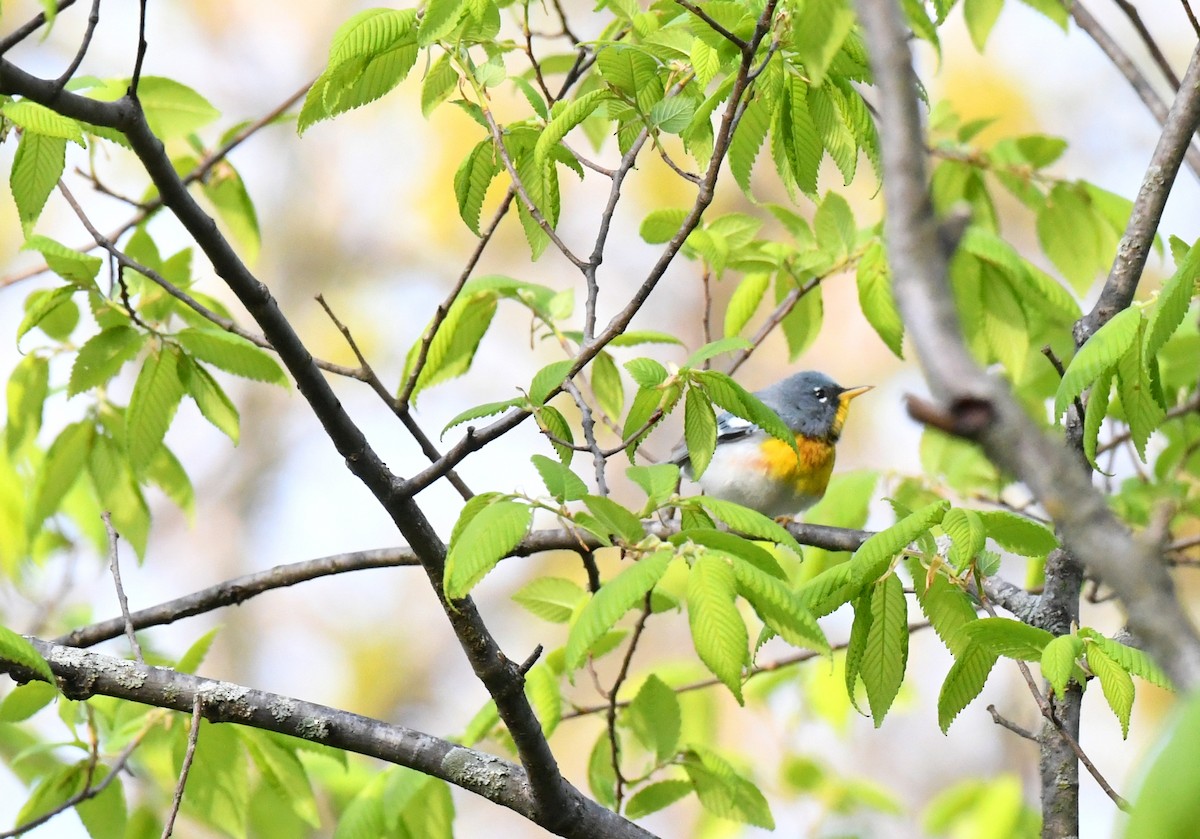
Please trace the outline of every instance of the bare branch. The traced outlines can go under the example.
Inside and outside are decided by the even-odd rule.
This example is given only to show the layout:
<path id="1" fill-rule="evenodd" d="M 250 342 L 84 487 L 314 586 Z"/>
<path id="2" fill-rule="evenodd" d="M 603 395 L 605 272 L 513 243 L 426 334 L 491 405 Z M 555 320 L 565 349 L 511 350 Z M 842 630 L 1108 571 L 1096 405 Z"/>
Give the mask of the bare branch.
<path id="1" fill-rule="evenodd" d="M 599 835 L 625 839 L 649 839 L 653 835 L 582 795 L 573 798 L 568 812 L 553 814 L 542 812 L 531 790 L 528 775 L 521 767 L 500 758 L 405 727 L 286 696 L 54 644 L 38 639 L 29 640 L 48 662 L 65 695 L 76 699 L 103 695 L 182 712 L 193 712 L 199 697 L 202 717 L 212 723 L 234 723 L 303 739 L 410 768 L 445 781 L 505 807 L 554 832 L 575 839 Z M 13 663 L 0 660 L 0 670 L 26 682 L 40 676 Z"/>
<path id="2" fill-rule="evenodd" d="M 5 55 L 8 51 L 45 25 L 47 17 L 43 10 L 0 41 L 0 56 Z M 75 0 L 58 0 L 56 7 L 56 13 L 61 12 L 70 6 L 74 4 Z"/>

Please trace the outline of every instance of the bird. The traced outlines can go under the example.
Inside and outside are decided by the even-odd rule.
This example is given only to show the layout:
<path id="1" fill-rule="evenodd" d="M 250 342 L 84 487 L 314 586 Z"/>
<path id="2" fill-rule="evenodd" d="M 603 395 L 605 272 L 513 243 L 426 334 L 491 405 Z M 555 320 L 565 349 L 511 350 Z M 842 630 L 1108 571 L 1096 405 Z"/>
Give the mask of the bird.
<path id="1" fill-rule="evenodd" d="M 685 476 L 696 481 L 707 495 L 743 505 L 775 519 L 786 520 L 812 506 L 825 494 L 834 466 L 836 447 L 852 400 L 873 388 L 869 385 L 843 388 L 822 372 L 804 371 L 790 376 L 754 394 L 766 405 L 775 411 L 795 436 L 798 452 L 749 421 L 724 411 L 717 418 L 717 445 L 711 461 L 702 474 L 694 478 L 686 445 L 682 442 L 673 450 L 669 461 L 681 467 Z"/>

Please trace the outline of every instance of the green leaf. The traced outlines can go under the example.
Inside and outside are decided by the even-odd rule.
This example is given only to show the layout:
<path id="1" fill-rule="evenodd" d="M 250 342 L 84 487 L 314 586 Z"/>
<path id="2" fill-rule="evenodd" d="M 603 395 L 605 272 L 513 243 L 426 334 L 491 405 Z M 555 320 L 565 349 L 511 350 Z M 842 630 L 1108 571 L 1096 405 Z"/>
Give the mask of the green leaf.
<path id="1" fill-rule="evenodd" d="M 685 398 L 684 437 L 687 447 L 690 465 L 690 473 L 693 479 L 698 479 L 706 469 L 715 451 L 717 440 L 717 427 L 715 415 L 712 405 L 707 396 L 700 389 L 692 387 L 687 390 Z"/>
<path id="2" fill-rule="evenodd" d="M 1058 539 L 1051 530 L 1044 525 L 1027 517 L 1001 510 L 973 511 L 983 524 L 988 536 L 1009 551 L 1025 556 L 1044 556 L 1058 546 Z"/>
<path id="3" fill-rule="evenodd" d="M 674 550 L 659 550 L 628 565 L 591 597 L 581 610 L 570 629 L 564 655 L 566 671 L 574 671 L 580 667 L 589 651 L 627 612 L 644 601 L 646 595 L 664 575 L 674 555 Z"/>
<path id="4" fill-rule="evenodd" d="M 649 113 L 650 123 L 661 132 L 669 134 L 679 134 L 688 127 L 696 112 L 696 100 L 683 96 L 673 96 L 655 102 L 650 109 Z"/>
<path id="5" fill-rule="evenodd" d="M 664 92 L 663 85 L 657 74 L 657 64 L 651 56 L 637 48 L 623 45 L 613 45 L 600 48 L 596 54 L 596 63 L 601 76 L 606 82 L 635 102 L 642 113 L 647 113 L 654 104 L 663 98 Z"/>
<path id="6" fill-rule="evenodd" d="M 1174 691 L 1174 687 L 1165 673 L 1144 651 L 1113 640 L 1087 627 L 1079 629 L 1079 636 L 1086 639 L 1092 645 L 1101 648 L 1107 656 L 1115 661 L 1125 670 L 1159 687 Z"/>
<path id="7" fill-rule="evenodd" d="M 655 388 L 662 384 L 668 377 L 668 373 L 665 367 L 657 361 L 647 358 L 636 358 L 627 362 L 623 365 L 640 388 Z"/>
<path id="8" fill-rule="evenodd" d="M 1145 772 L 1123 833 L 1124 839 L 1184 839 L 1193 835 L 1200 820 L 1200 780 L 1195 771 L 1196 754 L 1200 751 L 1200 693 L 1194 692 L 1172 710 L 1170 722 L 1164 729 L 1157 743 L 1148 750 L 1152 761 Z"/>
<path id="9" fill-rule="evenodd" d="M 297 126 L 298 133 L 303 134 L 312 124 L 366 104 L 379 98 L 399 84 L 415 64 L 418 52 L 417 43 L 416 10 L 412 9 L 396 10 L 377 8 L 363 11 L 349 19 L 334 35 L 327 66 L 309 90 L 299 116 Z"/>
<path id="10" fill-rule="evenodd" d="M 661 764 L 674 755 L 678 747 L 681 730 L 681 712 L 679 700 L 674 691 L 656 675 L 650 674 L 626 709 L 623 720 L 634 733 L 640 743 L 653 753 Z"/>
<path id="11" fill-rule="evenodd" d="M 476 145 L 459 166 L 454 177 L 454 185 L 460 216 L 474 234 L 480 235 L 480 219 L 483 203 L 492 182 L 503 169 L 503 164 L 496 150 L 493 140 L 489 137 Z"/>
<path id="12" fill-rule="evenodd" d="M 870 600 L 871 621 L 863 651 L 859 672 L 865 686 L 875 726 L 879 727 L 896 696 L 903 680 L 908 651 L 907 606 L 902 584 L 897 576 L 893 574 L 874 584 Z"/>
<path id="13" fill-rule="evenodd" d="M 419 393 L 426 388 L 461 375 L 469 369 L 482 338 L 489 328 L 497 307 L 496 295 L 488 290 L 479 292 L 460 294 L 451 306 L 429 345 L 424 364 L 411 395 L 414 401 Z M 420 346 L 419 341 L 410 348 L 405 365 L 405 380 L 410 376 L 419 356 Z"/>
<path id="14" fill-rule="evenodd" d="M 963 13 L 972 41 L 977 51 L 983 53 L 987 39 L 996 21 L 1003 6 L 1004 0 L 963 0 Z"/>
<path id="15" fill-rule="evenodd" d="M 1089 645 L 1087 652 L 1088 667 L 1099 679 L 1103 693 L 1110 707 L 1120 722 L 1123 739 L 1127 739 L 1130 719 L 1135 692 L 1134 685 L 1130 674 L 1096 645 Z"/>
<path id="16" fill-rule="evenodd" d="M 552 362 L 539 370 L 532 379 L 528 392 L 530 400 L 536 405 L 543 405 L 551 396 L 562 388 L 567 375 L 574 363 L 570 358 L 558 361 Z"/>
<path id="17" fill-rule="evenodd" d="M 55 684 L 54 676 L 47 662 L 28 640 L 4 626 L 0 626 L 0 659 L 19 665 L 38 675 L 52 686 Z"/>
<path id="18" fill-rule="evenodd" d="M 903 347 L 904 327 L 892 291 L 892 279 L 882 244 L 875 240 L 865 251 L 859 261 L 856 275 L 860 306 L 864 315 L 886 346 L 899 358 L 903 358 Z"/>
<path id="19" fill-rule="evenodd" d="M 645 535 L 642 523 L 639 518 L 623 506 L 605 496 L 587 495 L 583 499 L 585 505 L 603 526 L 605 534 L 617 536 L 626 543 L 632 545 L 640 541 Z"/>
<path id="20" fill-rule="evenodd" d="M 719 520 L 734 530 L 750 536 L 771 541 L 786 546 L 798 556 L 802 556 L 802 548 L 787 529 L 771 518 L 757 511 L 729 501 L 709 496 L 696 496 L 688 500 L 702 507 Z"/>
<path id="21" fill-rule="evenodd" d="M 450 60 L 450 53 L 443 53 L 427 71 L 422 85 L 421 98 L 421 110 L 424 117 L 428 119 L 438 105 L 442 103 L 455 90 L 460 78 L 457 71 Z"/>
<path id="22" fill-rule="evenodd" d="M 194 517 L 195 507 L 195 492 L 190 480 L 182 465 L 176 457 L 166 446 L 161 446 L 145 471 L 145 477 L 157 486 L 188 516 L 189 520 Z"/>
<path id="23" fill-rule="evenodd" d="M 10 188 L 23 230 L 27 233 L 37 221 L 50 194 L 56 186 L 65 166 L 65 139 L 28 132 L 22 134 L 14 157 L 10 174 Z"/>
<path id="24" fill-rule="evenodd" d="M 587 486 L 579 477 L 566 466 L 558 461 L 539 454 L 533 454 L 531 459 L 549 493 L 560 503 L 578 500 L 587 495 Z"/>
<path id="25" fill-rule="evenodd" d="M 702 806 L 709 812 L 717 816 L 771 830 L 776 826 L 766 799 L 756 785 L 742 776 L 726 761 L 714 752 L 695 745 L 682 764 L 692 782 Z"/>
<path id="26" fill-rule="evenodd" d="M 751 198 L 751 177 L 754 165 L 771 125 L 771 107 L 765 97 L 755 96 L 746 107 L 729 146 L 728 159 L 731 172 L 744 194 Z M 698 38 L 694 43 L 693 50 L 702 46 L 706 49 L 710 49 Z M 693 64 L 695 60 L 693 52 Z"/>
<path id="27" fill-rule="evenodd" d="M 703 363 L 721 354 L 745 350 L 753 348 L 753 344 L 747 339 L 737 336 L 731 336 L 714 341 L 704 345 L 690 355 L 681 367 L 687 369 L 700 367 Z"/>
<path id="28" fill-rule="evenodd" d="M 1103 265 L 1112 256 L 1107 251 L 1104 232 L 1085 191 L 1074 185 L 1059 181 L 1048 193 L 1037 215 L 1037 230 L 1039 241 L 1045 253 L 1075 290 L 1081 294 L 1089 288 Z"/>
<path id="29" fill-rule="evenodd" d="M 549 159 L 551 150 L 559 144 L 570 131 L 586 119 L 603 103 L 611 99 L 613 95 L 606 89 L 596 89 L 582 94 L 562 107 L 554 109 L 556 113 L 540 133 L 534 148 L 534 158 L 539 163 L 545 163 Z"/>
<path id="30" fill-rule="evenodd" d="M 1200 247 L 1193 245 L 1173 275 L 1163 285 L 1150 312 L 1145 337 L 1143 351 L 1144 358 L 1151 359 L 1157 357 L 1160 351 L 1185 318 L 1193 296 L 1197 293 L 1197 278 L 1200 274 Z"/>
<path id="31" fill-rule="evenodd" d="M 521 406 L 524 400 L 520 398 L 486 403 L 468 409 L 460 413 L 448 422 L 441 432 L 443 437 L 448 430 L 468 421 L 495 415 L 506 411 L 512 408 Z"/>
<path id="32" fill-rule="evenodd" d="M 465 598 L 479 581 L 520 543 L 528 531 L 532 518 L 532 507 L 515 501 L 499 500 L 479 510 L 452 540 L 447 555 L 444 576 L 444 588 L 447 598 L 454 600 Z"/>
<path id="33" fill-rule="evenodd" d="M 821 85 L 830 66 L 854 26 L 855 20 L 854 12 L 846 5 L 827 3 L 807 3 L 794 22 L 792 31 L 793 41 L 792 45 L 803 64 L 808 78 L 813 85 Z"/>
<path id="34" fill-rule="evenodd" d="M 618 367 L 610 354 L 602 351 L 593 359 L 591 366 L 591 385 L 600 409 L 610 418 L 618 418 L 623 414 L 625 393 Z"/>
<path id="35" fill-rule="evenodd" d="M 216 636 L 220 630 L 220 627 L 214 627 L 203 634 L 188 648 L 178 661 L 174 669 L 178 672 L 183 673 L 194 674 L 198 669 L 207 655 Z"/>
<path id="36" fill-rule="evenodd" d="M 577 584 L 570 580 L 557 577 L 539 577 L 528 583 L 512 595 L 512 599 L 536 616 L 552 623 L 566 623 L 571 617 L 580 602 L 587 597 L 587 593 Z"/>
<path id="37" fill-rule="evenodd" d="M 459 19 L 460 13 L 466 5 L 466 0 L 428 0 L 417 33 L 419 47 L 427 47 L 450 33 Z"/>
<path id="38" fill-rule="evenodd" d="M 626 469 L 626 477 L 640 487 L 647 494 L 649 507 L 655 509 L 663 505 L 673 494 L 679 482 L 680 470 L 675 464 L 665 463 L 663 464 L 631 466 Z"/>
<path id="39" fill-rule="evenodd" d="M 261 233 L 256 210 L 241 176 L 228 161 L 223 161 L 210 171 L 201 183 L 205 195 L 216 210 L 219 218 L 232 237 L 240 246 L 240 255 L 244 261 L 251 262 L 257 260 L 261 245 Z"/>
<path id="40" fill-rule="evenodd" d="M 79 289 L 73 285 L 67 285 L 39 295 L 35 297 L 31 294 L 29 307 L 17 330 L 16 339 L 18 343 L 22 337 L 52 315 L 58 307 L 64 305 Z"/>
<path id="41" fill-rule="evenodd" d="M 129 326 L 121 325 L 107 328 L 93 336 L 80 348 L 73 364 L 67 390 L 69 397 L 106 384 L 119 372 L 123 365 L 136 355 L 144 343 L 146 336 Z"/>
<path id="42" fill-rule="evenodd" d="M 923 611 L 938 636 L 953 655 L 958 656 L 963 652 L 969 641 L 962 631 L 966 625 L 977 620 L 975 608 L 967 594 L 942 574 L 933 574 L 926 585 L 923 566 L 915 558 L 909 565 L 917 588 L 918 600 Z"/>
<path id="43" fill-rule="evenodd" d="M 237 409 L 212 375 L 200 365 L 185 355 L 180 358 L 179 378 L 187 395 L 191 397 L 206 420 L 223 433 L 237 446 L 240 435 L 240 418 Z"/>
<path id="44" fill-rule="evenodd" d="M 810 110 L 808 99 L 808 86 L 798 74 L 787 73 L 785 84 L 785 94 L 776 113 L 776 122 L 773 133 L 773 150 L 778 168 L 785 182 L 790 178 L 806 196 L 815 197 L 817 189 L 817 176 L 824 150 L 822 138 Z"/>
<path id="45" fill-rule="evenodd" d="M 884 574 L 897 554 L 940 522 L 950 506 L 948 501 L 936 501 L 905 517 L 894 525 L 873 535 L 852 555 L 848 568 L 853 580 L 861 585 L 875 580 Z"/>
<path id="46" fill-rule="evenodd" d="M 963 626 L 963 631 L 971 645 L 979 646 L 997 655 L 1025 661 L 1040 661 L 1045 647 L 1055 636 L 1043 629 L 1025 624 L 1020 621 L 1001 617 L 985 617 Z"/>
<path id="47" fill-rule="evenodd" d="M 83 472 L 95 439 L 95 427 L 90 421 L 80 421 L 66 426 L 50 446 L 38 473 L 33 495 L 34 502 L 30 512 L 30 528 L 33 533 L 50 516 L 57 512 L 64 498 Z"/>
<path id="48" fill-rule="evenodd" d="M 963 508 L 953 508 L 946 513 L 941 522 L 942 529 L 952 541 L 948 557 L 958 570 L 962 570 L 968 567 L 977 554 L 984 548 L 986 538 L 984 525 L 976 511 Z"/>
<path id="49" fill-rule="evenodd" d="M 1123 412 L 1139 457 L 1146 463 L 1146 445 L 1150 436 L 1161 424 L 1165 418 L 1165 411 L 1154 391 L 1154 387 L 1150 377 L 1150 370 L 1154 368 L 1155 361 L 1142 359 L 1143 343 L 1138 337 L 1127 353 L 1120 358 L 1117 365 L 1117 383 Z M 1138 324 L 1143 328 L 1146 322 L 1142 320 Z"/>
<path id="50" fill-rule="evenodd" d="M 743 704 L 741 683 L 743 668 L 748 661 L 748 638 L 746 626 L 735 604 L 736 594 L 736 579 L 730 563 L 725 558 L 703 553 L 694 563 L 688 577 L 687 608 L 693 643 L 698 655 L 711 672 L 727 686 L 739 703 Z"/>
<path id="51" fill-rule="evenodd" d="M 1056 637 L 1047 643 L 1042 651 L 1040 662 L 1042 675 L 1060 698 L 1064 695 L 1067 685 L 1077 668 L 1077 662 L 1083 651 L 1083 641 L 1078 635 L 1070 634 Z"/>
<path id="52" fill-rule="evenodd" d="M 22 136 L 37 136 L 62 140 L 69 140 L 83 147 L 85 142 L 81 125 L 77 120 L 62 115 L 53 110 L 28 99 L 7 102 L 0 109 L 0 113 L 9 121 L 23 129 Z"/>
<path id="53" fill-rule="evenodd" d="M 300 820 L 315 828 L 320 826 L 320 818 L 314 793 L 306 770 L 292 745 L 294 740 L 248 727 L 237 727 L 236 731 L 244 744 L 251 759 L 265 781 L 291 809 Z"/>
<path id="54" fill-rule="evenodd" d="M 550 437 L 550 442 L 560 460 L 564 465 L 568 466 L 572 463 L 574 455 L 573 442 L 573 431 L 565 418 L 560 411 L 548 405 L 544 405 L 534 410 L 535 419 L 539 427 L 545 431 Z"/>
<path id="55" fill-rule="evenodd" d="M 677 235 L 689 212 L 682 209 L 660 209 L 652 212 L 646 216 L 639 229 L 642 239 L 649 244 L 662 244 L 670 241 Z"/>
<path id="56" fill-rule="evenodd" d="M 247 379 L 287 386 L 288 378 L 280 365 L 270 354 L 241 337 L 228 332 L 208 329 L 186 328 L 173 336 L 185 350 L 198 359 L 209 363 L 222 370 Z"/>
<path id="57" fill-rule="evenodd" d="M 1120 311 L 1091 336 L 1071 361 L 1058 387 L 1055 399 L 1055 420 L 1062 416 L 1069 404 L 1104 373 L 1113 369 L 1137 338 L 1141 321 L 1140 311 L 1135 306 Z"/>
<path id="58" fill-rule="evenodd" d="M 749 392 L 727 375 L 713 370 L 692 372 L 693 383 L 700 385 L 711 400 L 729 413 L 747 420 L 765 431 L 773 437 L 787 444 L 795 450 L 796 446 L 795 435 L 773 410 L 769 408 L 756 396 Z"/>
<path id="59" fill-rule="evenodd" d="M 615 337 L 608 345 L 612 347 L 624 347 L 645 344 L 665 344 L 682 345 L 681 339 L 669 334 L 651 330 L 631 330 Z"/>
<path id="60" fill-rule="evenodd" d="M 815 618 L 803 604 L 795 592 L 786 583 L 736 554 L 737 559 L 732 566 L 737 581 L 739 593 L 753 606 L 757 614 L 770 629 L 790 644 L 828 654 L 830 649 L 824 633 L 817 623 Z"/>
<path id="61" fill-rule="evenodd" d="M 95 279 L 103 262 L 99 257 L 91 256 L 69 248 L 49 238 L 36 234 L 28 237 L 22 249 L 38 251 L 46 261 L 47 265 L 54 273 L 81 288 L 89 290 L 95 288 Z"/>
<path id="62" fill-rule="evenodd" d="M 663 809 L 690 794 L 693 790 L 692 782 L 684 780 L 666 780 L 652 783 L 643 787 L 629 799 L 625 807 L 625 815 L 631 819 L 638 819 Z"/>
<path id="63" fill-rule="evenodd" d="M 54 700 L 59 694 L 54 682 L 32 681 L 13 688 L 0 704 L 0 723 L 22 722 L 32 716 Z"/>
<path id="64" fill-rule="evenodd" d="M 741 280 L 731 296 L 726 310 L 724 322 L 724 335 L 728 338 L 737 336 L 753 316 L 760 306 L 771 279 L 770 275 L 765 273 L 749 274 Z"/>
<path id="65" fill-rule="evenodd" d="M 138 85 L 138 99 L 153 133 L 163 140 L 179 138 L 195 132 L 219 117 L 221 113 L 200 94 L 193 89 L 170 78 L 150 76 L 141 76 Z M 125 96 L 130 84 L 130 79 L 111 79 L 102 85 L 91 89 L 87 95 L 101 101 L 115 101 Z"/>
<path id="66" fill-rule="evenodd" d="M 1093 384 L 1085 408 L 1083 436 L 1083 449 L 1090 465 L 1098 471 L 1103 471 L 1096 462 L 1099 433 L 1108 412 L 1115 371 L 1106 371 L 1099 376 Z"/>
<path id="67" fill-rule="evenodd" d="M 977 644 L 968 644 L 961 654 L 955 656 L 955 660 L 942 686 L 938 700 L 938 715 L 940 728 L 945 733 L 959 713 L 981 692 L 998 657 L 995 653 Z"/>
<path id="68" fill-rule="evenodd" d="M 184 393 L 184 388 L 178 373 L 178 352 L 169 346 L 154 349 L 144 361 L 133 389 L 126 415 L 126 448 L 131 466 L 138 475 L 150 464 L 161 445 Z"/>
<path id="69" fill-rule="evenodd" d="M 15 452 L 26 443 L 34 440 L 41 428 L 44 404 L 49 391 L 49 361 L 44 356 L 28 355 L 16 364 L 6 386 L 7 421 L 4 429 L 6 448 L 9 453 Z"/>

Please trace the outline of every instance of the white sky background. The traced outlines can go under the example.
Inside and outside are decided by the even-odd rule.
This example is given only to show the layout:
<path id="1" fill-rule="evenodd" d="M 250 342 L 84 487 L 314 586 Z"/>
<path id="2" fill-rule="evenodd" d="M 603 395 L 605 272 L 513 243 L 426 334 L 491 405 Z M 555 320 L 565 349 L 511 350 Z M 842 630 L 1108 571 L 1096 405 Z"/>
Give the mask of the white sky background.
<path id="1" fill-rule="evenodd" d="M 406 351 L 457 273 L 473 240 L 460 223 L 448 234 L 437 217 L 453 210 L 452 196 L 433 206 L 409 206 L 413 192 L 451 196 L 451 174 L 416 108 L 420 63 L 403 87 L 378 104 L 311 129 L 301 140 L 287 124 L 263 131 L 232 156 L 257 205 L 264 238 L 257 270 L 319 355 L 342 350 L 311 296 L 319 290 L 360 337 L 385 381 L 396 381 Z M 236 452 L 186 404 L 168 439 L 197 483 L 198 509 L 194 528 L 158 497 L 148 563 L 139 569 L 126 549 L 123 579 L 134 609 L 248 572 L 332 553 L 397 544 L 395 528 L 348 471 L 294 391 L 284 401 L 256 386 L 230 388 L 242 412 L 243 444 Z M 148 634 L 157 647 L 177 653 L 215 622 L 226 628 L 202 674 L 356 710 L 343 686 L 355 673 L 342 645 L 352 638 L 383 656 L 382 670 L 402 672 L 390 720 L 439 734 L 457 732 L 483 700 L 418 570 L 392 569 L 320 581 Z M 147 74 L 171 76 L 195 87 L 224 112 L 218 130 L 268 111 L 321 68 L 332 30 L 363 4 L 326 3 L 151 4 Z M 1036 795 L 1034 750 L 993 725 L 984 708 L 990 701 L 1033 726 L 1033 705 L 1018 680 L 995 677 L 944 738 L 937 729 L 933 702 L 950 661 L 933 639 L 914 639 L 904 705 L 898 705 L 880 732 L 857 720 L 847 741 L 809 724 L 783 735 L 852 774 L 876 778 L 916 811 L 956 778 L 1023 765 L 1027 791 Z M 1125 196 L 1134 196 L 1159 130 L 1140 102 L 1085 35 L 1073 29 L 1068 36 L 1019 3 L 1007 4 L 985 55 L 1023 82 L 1041 132 L 1066 137 L 1072 145 L 1054 173 L 1088 179 Z M 826 329 L 815 347 L 797 366 L 823 368 L 845 384 L 878 384 L 851 412 L 838 469 L 872 466 L 884 471 L 915 472 L 919 428 L 904 416 L 901 395 L 924 388 L 918 372 L 892 359 L 856 315 L 852 280 L 826 291 Z M 418 416 L 430 433 L 465 407 L 504 397 L 554 355 L 506 345 L 498 330 L 487 339 L 470 375 L 425 393 Z M 462 474 L 472 488 L 539 491 L 529 453 L 547 450 L 530 422 L 464 464 Z M 530 571 L 512 562 L 490 577 L 479 593 L 484 614 L 510 656 L 522 659 L 538 642 L 555 642 L 557 630 L 530 619 L 506 599 Z M 636 283 L 656 254 L 635 232 L 650 204 L 633 188 L 616 223 L 603 275 L 602 323 L 621 303 L 620 285 Z M 1121 793 L 1132 793 L 1129 772 L 1154 727 L 1135 712 L 1132 745 L 1119 742 L 1119 727 L 1096 690 L 1085 701 L 1086 749 Z M 339 382 L 338 393 L 384 459 L 402 475 L 425 465 L 401 428 L 364 386 Z M 132 4 L 109 4 L 84 71 L 106 76 L 127 74 L 132 63 Z M 698 344 L 697 314 L 679 303 L 675 289 L 694 290 L 691 266 L 680 261 L 634 326 L 671 330 Z M 525 245 L 515 224 L 481 267 L 481 273 L 505 272 L 557 286 L 574 279 L 569 266 L 549 252 L 533 271 L 524 267 Z M 1193 38 L 1176 3 L 1143 3 L 1144 18 L 1181 74 Z M 1196 180 L 1185 170 L 1167 208 L 1163 231 L 1195 238 Z M 517 836 L 519 820 L 458 794 L 462 836 L 484 825 Z M 93 602 L 98 618 L 116 613 L 110 580 L 98 565 L 83 563 L 76 598 Z M 1106 836 L 1115 810 L 1084 774 L 1083 836 Z M 419 497 L 439 533 L 448 534 L 461 501 L 443 482 Z M 788 361 L 779 344 L 768 345 L 740 377 L 752 389 L 776 379 Z M 944 72 L 975 56 L 957 11 L 945 31 Z M 61 202 L 38 230 L 75 245 L 87 237 Z M 0 291 L 0 335 L 13 335 L 30 282 Z M 799 835 L 816 815 L 811 807 L 776 806 L 777 836 Z M 24 794 L 0 771 L 0 829 L 10 825 Z M 121 206 L 80 192 L 103 230 L 127 216 Z M 1089 5 L 1136 57 L 1129 31 L 1105 2 Z M 14 212 L 6 198 L 0 244 L 11 255 L 21 245 Z M 916 819 L 874 824 L 872 836 L 919 836 Z M 84 836 L 73 816 L 64 816 L 32 836 Z M 595 213 L 563 225 L 569 242 L 589 242 Z M 1 29 L 8 31 L 32 4 L 7 3 Z M 57 24 L 63 36 L 87 16 L 83 1 Z M 18 357 L 12 344 L 0 344 L 0 368 L 6 376 Z M 746 730 L 747 742 L 778 738 L 778 732 Z M 669 835 L 677 830 L 670 817 L 647 823 Z M 56 76 L 66 57 L 32 69 Z M 51 429 L 68 420 L 65 412 L 46 416 Z M 654 439 L 660 451 L 671 445 L 670 430 Z M 931 62 L 923 74 L 937 96 Z M 198 256 L 197 273 L 212 274 Z M 783 720 L 797 710 L 776 708 Z"/>

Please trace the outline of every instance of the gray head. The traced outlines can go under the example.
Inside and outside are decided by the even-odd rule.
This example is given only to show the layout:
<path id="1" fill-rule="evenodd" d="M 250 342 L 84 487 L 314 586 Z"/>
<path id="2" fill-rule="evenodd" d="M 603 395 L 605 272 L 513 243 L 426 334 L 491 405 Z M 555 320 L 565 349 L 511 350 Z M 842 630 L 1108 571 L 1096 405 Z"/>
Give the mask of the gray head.
<path id="1" fill-rule="evenodd" d="M 836 441 L 840 435 L 851 400 L 870 389 L 870 386 L 846 388 L 839 385 L 826 375 L 815 370 L 795 374 L 755 394 L 766 404 L 775 410 L 792 430 L 813 438 Z"/>

